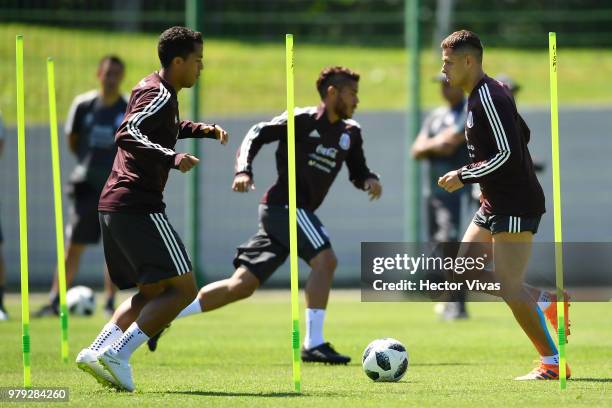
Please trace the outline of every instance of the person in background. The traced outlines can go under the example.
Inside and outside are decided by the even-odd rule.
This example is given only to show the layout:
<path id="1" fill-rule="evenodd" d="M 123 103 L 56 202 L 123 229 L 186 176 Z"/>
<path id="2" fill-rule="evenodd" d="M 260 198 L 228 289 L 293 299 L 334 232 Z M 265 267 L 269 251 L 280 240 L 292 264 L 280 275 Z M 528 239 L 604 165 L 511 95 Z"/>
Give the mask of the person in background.
<path id="1" fill-rule="evenodd" d="M 440 74 L 433 79 L 440 84 L 441 95 L 445 101 L 444 105 L 435 109 L 425 118 L 420 131 L 411 149 L 411 154 L 414 159 L 426 162 L 428 166 L 428 181 L 425 191 L 428 219 L 428 242 L 442 243 L 457 242 L 460 238 L 459 233 L 461 226 L 462 203 L 467 203 L 467 189 L 455 194 L 451 194 L 437 187 L 438 178 L 450 171 L 460 167 L 468 162 L 469 158 L 464 135 L 464 130 L 466 118 L 466 99 L 462 88 L 450 86 L 444 75 Z M 449 302 L 442 302 L 437 304 L 435 310 L 444 320 L 464 319 L 468 317 L 466 306 L 466 290 L 450 292 Z M 442 247 L 451 250 L 450 245 Z M 452 257 L 456 254 L 444 254 Z"/>
<path id="2" fill-rule="evenodd" d="M 100 60 L 97 71 L 99 88 L 77 96 L 72 103 L 65 126 L 65 132 L 70 150 L 77 157 L 77 164 L 70 177 L 69 195 L 72 201 L 69 224 L 66 229 L 67 243 L 65 264 L 66 272 L 66 285 L 70 286 L 77 274 L 81 258 L 87 246 L 99 244 L 101 235 L 98 214 L 98 203 L 101 191 L 111 171 L 117 149 L 114 140 L 115 133 L 122 121 L 127 107 L 127 99 L 119 92 L 125 71 L 125 64 L 118 56 L 107 55 Z M 59 314 L 59 283 L 56 269 L 52 287 L 49 294 L 50 303 L 44 306 L 37 312 L 36 317 Z M 108 315 L 112 315 L 114 308 L 115 288 L 109 278 L 108 269 L 105 263 L 104 270 L 104 283 L 106 298 L 104 309 Z"/>

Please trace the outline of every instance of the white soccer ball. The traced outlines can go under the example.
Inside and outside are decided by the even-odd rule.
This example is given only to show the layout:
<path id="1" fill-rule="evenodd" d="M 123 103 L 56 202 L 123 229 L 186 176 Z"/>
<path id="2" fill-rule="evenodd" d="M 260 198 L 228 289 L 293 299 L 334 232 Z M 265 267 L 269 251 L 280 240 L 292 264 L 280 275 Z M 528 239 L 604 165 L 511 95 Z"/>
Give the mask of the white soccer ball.
<path id="1" fill-rule="evenodd" d="M 385 338 L 372 341 L 366 348 L 363 354 L 362 361 L 362 366 L 365 373 L 372 380 L 378 382 L 392 382 L 399 381 L 406 373 L 408 366 L 408 354 L 406 349 L 402 343 L 392 338 Z"/>
<path id="2" fill-rule="evenodd" d="M 75 315 L 88 316 L 93 314 L 95 310 L 95 296 L 93 290 L 88 287 L 82 286 L 75 286 L 67 291 L 66 296 L 67 307 L 70 313 Z"/>

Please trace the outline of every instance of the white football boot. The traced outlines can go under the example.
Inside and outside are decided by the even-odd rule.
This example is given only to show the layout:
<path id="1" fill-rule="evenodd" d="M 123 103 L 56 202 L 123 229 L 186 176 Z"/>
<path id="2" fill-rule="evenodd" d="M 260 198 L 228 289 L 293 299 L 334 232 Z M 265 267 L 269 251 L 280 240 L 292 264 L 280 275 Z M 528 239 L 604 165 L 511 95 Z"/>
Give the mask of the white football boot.
<path id="1" fill-rule="evenodd" d="M 130 392 L 134 391 L 134 384 L 133 384 L 131 367 L 128 361 L 118 358 L 117 354 L 109 345 L 106 348 L 102 349 L 98 355 L 98 362 L 104 367 L 107 372 L 111 374 L 117 387 L 122 390 Z"/>
<path id="2" fill-rule="evenodd" d="M 102 385 L 106 387 L 118 387 L 114 379 L 104 368 L 98 361 L 98 353 L 90 348 L 83 348 L 76 358 L 76 363 L 79 369 L 91 375 Z"/>

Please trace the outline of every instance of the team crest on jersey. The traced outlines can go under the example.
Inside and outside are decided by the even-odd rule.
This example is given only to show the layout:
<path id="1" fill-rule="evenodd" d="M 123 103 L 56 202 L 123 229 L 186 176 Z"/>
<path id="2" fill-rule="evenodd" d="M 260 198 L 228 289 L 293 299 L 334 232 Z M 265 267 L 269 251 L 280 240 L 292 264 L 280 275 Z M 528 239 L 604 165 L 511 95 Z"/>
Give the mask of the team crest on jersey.
<path id="1" fill-rule="evenodd" d="M 340 138 L 339 145 L 343 150 L 347 150 L 350 148 L 350 144 L 351 140 L 350 139 L 350 135 L 347 133 L 343 133 Z"/>
<path id="2" fill-rule="evenodd" d="M 469 111 L 468 114 L 466 124 L 468 128 L 472 128 L 474 124 L 473 118 L 472 111 Z"/>

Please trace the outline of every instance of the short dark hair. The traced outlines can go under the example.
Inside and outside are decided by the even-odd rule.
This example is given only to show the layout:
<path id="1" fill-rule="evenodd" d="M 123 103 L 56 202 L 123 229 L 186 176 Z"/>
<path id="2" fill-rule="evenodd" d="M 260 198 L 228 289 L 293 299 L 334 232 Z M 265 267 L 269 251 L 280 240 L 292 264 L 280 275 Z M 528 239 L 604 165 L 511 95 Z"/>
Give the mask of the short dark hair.
<path id="1" fill-rule="evenodd" d="M 201 33 L 182 26 L 174 26 L 164 31 L 160 36 L 158 44 L 158 54 L 162 67 L 166 68 L 170 66 L 172 61 L 176 56 L 185 59 L 195 50 L 195 43 L 202 44 L 203 42 Z"/>
<path id="2" fill-rule="evenodd" d="M 125 70 L 125 64 L 123 60 L 119 57 L 113 54 L 109 54 L 104 56 L 99 60 L 98 67 L 99 70 L 105 62 L 109 62 L 120 66 L 122 70 Z"/>
<path id="3" fill-rule="evenodd" d="M 327 93 L 327 89 L 330 85 L 340 89 L 351 81 L 358 82 L 360 78 L 359 74 L 345 67 L 339 66 L 333 66 L 331 67 L 327 67 L 322 70 L 316 83 L 316 86 L 321 98 L 325 97 Z"/>
<path id="4" fill-rule="evenodd" d="M 467 30 L 461 30 L 453 33 L 448 36 L 442 41 L 441 46 L 444 49 L 451 49 L 454 51 L 466 51 L 470 52 L 476 56 L 480 62 L 482 62 L 483 48 L 481 41 L 476 33 Z"/>

